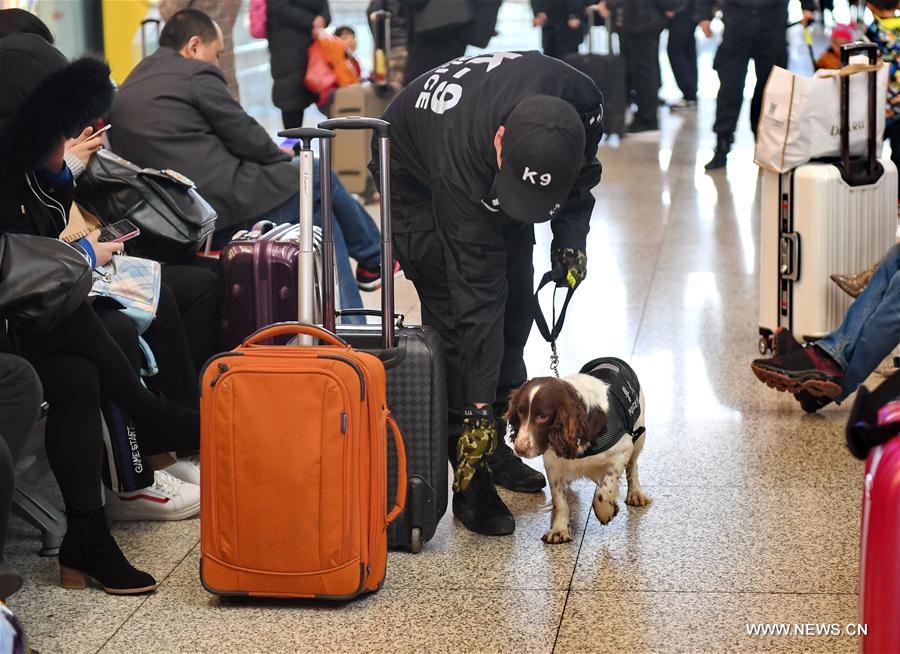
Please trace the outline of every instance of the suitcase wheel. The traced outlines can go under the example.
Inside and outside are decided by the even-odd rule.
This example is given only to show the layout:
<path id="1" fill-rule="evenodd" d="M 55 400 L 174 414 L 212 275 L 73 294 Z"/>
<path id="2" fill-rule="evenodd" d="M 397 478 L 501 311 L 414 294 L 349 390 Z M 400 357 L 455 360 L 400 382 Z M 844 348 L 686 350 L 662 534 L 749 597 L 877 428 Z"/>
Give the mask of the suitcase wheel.
<path id="1" fill-rule="evenodd" d="M 417 554 L 421 551 L 423 545 L 422 532 L 421 527 L 413 527 L 410 533 L 410 550 L 412 553 Z"/>
<path id="2" fill-rule="evenodd" d="M 760 355 L 766 355 L 771 349 L 771 344 L 770 337 L 761 336 L 758 343 L 758 347 Z"/>

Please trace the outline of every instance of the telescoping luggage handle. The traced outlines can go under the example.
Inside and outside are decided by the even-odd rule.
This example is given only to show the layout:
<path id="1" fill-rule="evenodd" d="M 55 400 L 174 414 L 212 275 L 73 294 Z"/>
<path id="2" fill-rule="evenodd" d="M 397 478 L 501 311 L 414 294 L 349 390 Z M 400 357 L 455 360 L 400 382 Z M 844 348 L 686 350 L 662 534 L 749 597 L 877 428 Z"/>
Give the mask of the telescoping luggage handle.
<path id="1" fill-rule="evenodd" d="M 299 173 L 299 211 L 298 294 L 298 320 L 302 323 L 314 323 L 315 289 L 314 279 L 315 275 L 313 226 L 314 196 L 313 192 L 314 158 L 311 144 L 313 139 L 319 138 L 321 142 L 328 142 L 335 136 L 334 132 L 325 129 L 309 128 L 292 128 L 277 133 L 280 137 L 298 139 L 301 145 L 299 156 L 300 160 Z M 329 250 L 325 248 L 323 279 L 325 285 L 334 284 L 333 271 L 333 253 L 329 259 Z M 307 345 L 311 344 L 310 339 L 301 339 L 300 344 Z"/>
<path id="2" fill-rule="evenodd" d="M 394 291 L 390 183 L 390 156 L 389 123 L 381 119 L 351 116 L 326 120 L 318 126 L 325 130 L 373 130 L 377 137 L 380 174 L 381 256 L 382 285 L 381 289 L 382 345 L 384 349 L 394 348 Z M 325 262 L 326 272 L 331 264 L 327 256 L 333 256 L 333 226 L 332 195 L 330 174 L 331 166 L 331 141 L 323 138 L 320 142 L 321 190 L 321 207 L 323 230 L 323 248 L 326 254 Z M 336 317 L 333 287 L 326 278 L 323 296 L 323 324 L 326 330 L 334 331 Z"/>
<path id="3" fill-rule="evenodd" d="M 868 136 L 868 148 L 866 170 L 868 177 L 875 175 L 877 163 L 876 142 L 876 105 L 877 71 L 870 71 L 868 75 L 868 114 L 867 118 Z M 840 113 L 841 161 L 844 172 L 848 177 L 851 173 L 850 163 L 849 126 L 849 99 L 850 81 L 849 76 L 842 76 L 840 84 Z M 847 66 L 852 55 L 863 54 L 868 55 L 869 65 L 876 65 L 878 56 L 878 48 L 876 44 L 870 43 L 858 42 L 841 46 L 841 68 Z"/>

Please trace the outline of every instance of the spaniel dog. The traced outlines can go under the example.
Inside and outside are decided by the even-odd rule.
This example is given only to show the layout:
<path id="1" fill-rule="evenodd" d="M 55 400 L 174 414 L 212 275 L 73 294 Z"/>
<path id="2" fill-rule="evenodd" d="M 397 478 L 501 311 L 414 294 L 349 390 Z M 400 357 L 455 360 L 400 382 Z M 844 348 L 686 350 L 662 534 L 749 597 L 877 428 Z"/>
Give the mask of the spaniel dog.
<path id="1" fill-rule="evenodd" d="M 521 457 L 532 458 L 542 454 L 551 489 L 552 507 L 550 530 L 541 537 L 546 544 L 557 544 L 571 541 L 568 504 L 565 497 L 565 487 L 575 479 L 586 477 L 597 483 L 593 501 L 594 514 L 602 524 L 607 524 L 618 512 L 617 498 L 621 474 L 625 469 L 628 486 L 626 503 L 635 506 L 647 506 L 652 500 L 643 493 L 639 482 L 637 460 L 645 440 L 644 417 L 644 397 L 634 371 L 622 360 L 603 357 L 586 364 L 579 373 L 563 379 L 544 377 L 530 380 L 512 394 L 506 416 L 511 429 L 515 453 Z"/>

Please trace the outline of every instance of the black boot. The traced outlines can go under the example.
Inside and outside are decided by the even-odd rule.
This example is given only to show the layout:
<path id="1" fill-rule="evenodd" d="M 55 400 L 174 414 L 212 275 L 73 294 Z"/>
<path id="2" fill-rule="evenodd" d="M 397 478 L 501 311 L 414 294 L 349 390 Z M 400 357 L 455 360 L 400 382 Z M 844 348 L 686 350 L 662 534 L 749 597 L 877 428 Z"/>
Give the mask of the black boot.
<path id="1" fill-rule="evenodd" d="M 724 136 L 718 136 L 716 148 L 713 157 L 705 166 L 705 171 L 711 171 L 725 168 L 727 163 L 727 155 L 730 151 L 731 143 L 731 138 Z"/>
<path id="2" fill-rule="evenodd" d="M 515 455 L 502 435 L 505 431 L 505 426 L 503 431 L 497 429 L 501 436 L 494 452 L 488 460 L 495 483 L 511 491 L 533 493 L 540 492 L 547 485 L 543 474 L 524 463 L 520 458 Z"/>
<path id="3" fill-rule="evenodd" d="M 23 581 L 21 576 L 18 572 L 4 564 L 0 562 L 0 601 L 7 599 L 21 588 Z"/>
<path id="4" fill-rule="evenodd" d="M 498 494 L 491 477 L 490 471 L 485 465 L 481 465 L 477 470 L 472 480 L 464 491 L 458 491 L 453 494 L 452 508 L 454 516 L 461 521 L 468 530 L 481 534 L 496 536 L 512 534 L 515 529 L 515 520 L 511 513 Z"/>
<path id="5" fill-rule="evenodd" d="M 119 595 L 146 593 L 156 589 L 157 583 L 152 576 L 133 567 L 127 560 L 109 531 L 104 510 L 100 508 L 89 512 L 67 511 L 68 528 L 59 551 L 60 586 L 69 589 L 83 589 L 88 578 L 93 578 L 107 593 Z"/>

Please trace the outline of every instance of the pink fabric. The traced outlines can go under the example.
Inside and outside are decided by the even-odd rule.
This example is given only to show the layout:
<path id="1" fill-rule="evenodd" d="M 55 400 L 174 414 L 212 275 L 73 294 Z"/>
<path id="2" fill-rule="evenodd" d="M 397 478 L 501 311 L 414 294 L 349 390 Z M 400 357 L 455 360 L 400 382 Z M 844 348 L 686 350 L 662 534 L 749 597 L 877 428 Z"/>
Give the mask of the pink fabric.
<path id="1" fill-rule="evenodd" d="M 854 35 L 854 30 L 852 25 L 836 24 L 832 29 L 831 35 L 832 43 L 837 44 L 851 43 L 855 40 Z"/>
<path id="2" fill-rule="evenodd" d="M 255 38 L 267 38 L 266 19 L 266 0 L 250 0 L 249 12 L 250 24 L 250 34 Z"/>

